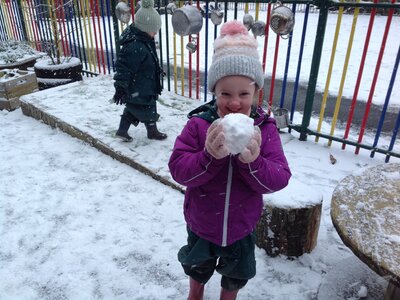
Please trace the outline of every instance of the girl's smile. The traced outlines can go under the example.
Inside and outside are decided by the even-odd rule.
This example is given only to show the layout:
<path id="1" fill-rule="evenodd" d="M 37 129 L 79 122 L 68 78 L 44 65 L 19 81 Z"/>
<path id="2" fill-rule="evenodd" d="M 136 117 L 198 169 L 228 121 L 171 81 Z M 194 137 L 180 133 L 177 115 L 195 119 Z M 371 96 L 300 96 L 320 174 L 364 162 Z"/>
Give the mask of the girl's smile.
<path id="1" fill-rule="evenodd" d="M 228 114 L 233 113 L 241 113 L 249 116 L 251 111 L 251 107 L 255 98 L 256 90 L 256 85 L 253 80 L 247 77 L 243 76 L 228 76 L 224 77 L 218 81 L 215 87 L 215 91 L 217 100 L 216 101 L 218 109 L 218 113 L 221 118 Z"/>

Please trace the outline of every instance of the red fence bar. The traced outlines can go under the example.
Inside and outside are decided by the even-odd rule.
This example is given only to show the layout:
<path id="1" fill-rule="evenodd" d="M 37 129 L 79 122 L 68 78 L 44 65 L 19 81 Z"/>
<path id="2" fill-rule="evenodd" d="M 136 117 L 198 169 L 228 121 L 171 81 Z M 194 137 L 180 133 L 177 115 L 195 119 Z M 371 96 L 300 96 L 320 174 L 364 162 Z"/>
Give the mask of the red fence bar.
<path id="1" fill-rule="evenodd" d="M 347 139 L 349 134 L 350 128 L 352 121 L 357 100 L 359 90 L 364 69 L 366 56 L 368 51 L 369 44 L 372 30 L 376 13 L 376 8 L 372 8 L 367 32 L 362 56 L 359 69 L 355 87 L 352 100 L 350 107 L 349 115 L 347 120 L 346 127 L 343 139 Z M 342 149 L 345 149 L 346 145 L 344 142 L 342 145 Z M 374 0 L 374 4 L 378 2 L 378 0 Z"/>
<path id="2" fill-rule="evenodd" d="M 276 73 L 277 62 L 278 58 L 279 50 L 279 46 L 280 36 L 278 35 L 276 35 L 275 49 L 273 66 L 272 75 L 271 74 L 270 92 L 268 102 L 271 108 L 272 104 L 274 92 L 274 89 Z"/>
<path id="3" fill-rule="evenodd" d="M 12 13 L 11 4 L 10 0 L 6 0 L 6 5 L 8 12 L 8 19 L 10 20 L 10 24 L 13 32 L 13 35 L 16 41 L 18 38 L 17 27 L 15 21 L 15 19 L 10 16 L 14 15 Z"/>
<path id="4" fill-rule="evenodd" d="M 98 43 L 97 36 L 97 31 L 95 17 L 94 0 L 91 0 L 89 1 L 90 5 L 90 9 L 93 25 L 93 33 L 95 41 L 96 55 L 98 67 L 99 74 L 101 71 L 101 59 L 100 59 Z M 90 19 L 90 16 L 89 17 Z"/>
<path id="5" fill-rule="evenodd" d="M 16 0 L 11 0 L 10 3 L 12 12 L 15 17 L 15 22 L 16 30 L 19 40 L 24 40 L 25 38 L 23 34 L 21 22 L 21 18 L 24 17 L 20 15 L 18 11 Z"/>
<path id="6" fill-rule="evenodd" d="M 268 3 L 267 9 L 266 24 L 264 38 L 264 45 L 262 61 L 262 67 L 265 74 L 266 65 L 267 53 L 267 52 L 269 32 L 269 28 L 271 9 L 271 3 Z M 264 91 L 265 90 L 261 90 L 259 97 L 259 104 L 263 103 L 262 102 Z"/>
<path id="7" fill-rule="evenodd" d="M 30 17 L 30 20 L 34 37 L 35 40 L 36 50 L 41 51 L 42 51 L 42 47 L 40 42 L 39 39 L 39 35 L 38 28 L 37 24 L 36 19 L 34 16 L 34 12 L 32 6 L 32 0 L 28 0 L 27 3 L 28 12 Z"/>
<path id="8" fill-rule="evenodd" d="M 374 93 L 377 80 L 379 73 L 380 68 L 382 59 L 386 45 L 387 37 L 390 27 L 394 11 L 393 7 L 389 11 L 382 42 L 376 66 L 372 83 L 370 90 L 370 91 L 365 112 L 362 122 L 358 140 L 357 142 L 361 144 L 363 137 L 370 109 Z M 358 154 L 359 152 L 360 147 L 356 147 L 355 153 Z M 395 3 L 395 0 L 392 0 L 391 3 Z"/>
<path id="9" fill-rule="evenodd" d="M 62 0 L 55 0 L 56 7 L 55 8 L 55 14 L 57 18 L 57 21 L 59 25 L 60 37 L 61 42 L 64 56 L 69 56 L 69 49 L 67 41 L 67 32 L 65 26 L 65 16 L 64 16 Z"/>

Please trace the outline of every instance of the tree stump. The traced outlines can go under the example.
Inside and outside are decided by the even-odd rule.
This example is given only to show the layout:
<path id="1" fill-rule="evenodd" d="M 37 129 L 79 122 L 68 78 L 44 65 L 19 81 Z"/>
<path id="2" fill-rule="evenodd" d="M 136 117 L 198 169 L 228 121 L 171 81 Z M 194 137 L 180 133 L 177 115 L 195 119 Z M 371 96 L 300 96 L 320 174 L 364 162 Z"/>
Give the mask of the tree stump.
<path id="1" fill-rule="evenodd" d="M 263 213 L 256 227 L 256 245 L 261 248 L 265 249 L 268 255 L 273 257 L 282 254 L 288 256 L 298 257 L 305 253 L 310 253 L 316 246 L 321 216 L 322 200 L 322 196 L 318 193 L 307 191 L 307 186 L 300 188 L 298 186 L 299 182 L 294 182 L 283 190 L 267 196 L 264 199 L 266 203 L 264 207 Z M 297 181 L 292 179 L 291 181 Z"/>

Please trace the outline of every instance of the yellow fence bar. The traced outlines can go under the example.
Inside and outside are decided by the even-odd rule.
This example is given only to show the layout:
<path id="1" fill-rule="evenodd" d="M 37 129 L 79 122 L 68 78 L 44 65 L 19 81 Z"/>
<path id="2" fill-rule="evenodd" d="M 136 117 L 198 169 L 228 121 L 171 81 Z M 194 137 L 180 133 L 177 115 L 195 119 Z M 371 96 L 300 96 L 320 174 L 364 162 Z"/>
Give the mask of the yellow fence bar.
<path id="1" fill-rule="evenodd" d="M 28 8 L 27 3 L 22 3 L 22 1 L 21 0 L 22 12 L 23 16 L 22 16 L 26 25 L 26 29 L 27 39 L 31 47 L 34 47 L 35 43 L 34 42 L 35 40 L 33 34 L 32 25 L 30 21 Z"/>
<path id="2" fill-rule="evenodd" d="M 342 73 L 341 80 L 335 107 L 331 126 L 330 135 L 333 135 L 336 125 L 339 112 L 344 85 L 347 71 L 351 52 L 353 43 L 355 30 L 357 22 L 357 20 L 359 12 L 359 7 L 357 7 L 354 12 L 351 31 L 350 33 L 347 51 L 346 50 L 346 55 Z M 331 146 L 332 140 L 328 140 L 328 146 Z M 355 1 L 359 3 L 360 0 Z"/>
<path id="3" fill-rule="evenodd" d="M 87 19 L 85 6 L 83 2 L 83 0 L 79 0 L 83 21 L 83 26 L 85 38 L 87 53 L 88 51 L 88 59 L 89 71 L 92 72 L 92 65 L 95 65 L 92 56 L 91 46 L 89 46 L 89 42 L 88 31 L 86 21 Z M 90 19 L 88 24 L 89 25 L 90 23 Z M 91 40 L 91 35 L 90 38 Z"/>
<path id="4" fill-rule="evenodd" d="M 329 91 L 329 87 L 332 74 L 332 72 L 335 56 L 340 29 L 344 8 L 340 6 L 338 16 L 333 43 L 331 53 L 329 67 L 323 97 L 321 105 L 321 108 L 317 128 L 317 132 L 320 132 L 324 115 L 326 104 L 327 99 Z M 319 138 L 320 137 L 316 136 L 315 141 L 318 142 Z M 340 1 L 343 2 L 343 0 Z"/>
<path id="5" fill-rule="evenodd" d="M 178 91 L 177 86 L 177 54 L 176 56 L 177 48 L 177 41 L 176 34 L 174 31 L 173 36 L 173 48 L 174 52 L 173 67 L 173 71 L 174 77 L 173 75 L 174 81 L 174 91 L 177 95 Z"/>
<path id="6" fill-rule="evenodd" d="M 255 20 L 256 22 L 259 18 L 260 3 L 256 3 L 255 10 Z"/>
<path id="7" fill-rule="evenodd" d="M 8 11 L 7 5 L 6 3 L 2 1 L 2 10 L 4 13 L 4 21 L 6 28 L 7 34 L 9 39 L 13 38 L 13 34 L 12 29 L 10 17 Z"/>
<path id="8" fill-rule="evenodd" d="M 181 95 L 184 96 L 184 88 L 185 84 L 184 79 L 184 45 L 184 38 L 182 35 L 180 40 L 181 60 L 180 64 L 181 70 Z"/>
<path id="9" fill-rule="evenodd" d="M 91 13 L 89 0 L 86 0 L 85 3 L 86 12 L 88 23 L 88 28 L 90 45 L 89 50 L 91 53 L 92 57 L 93 69 L 96 70 L 97 68 L 97 61 L 95 53 L 96 46 L 94 45 L 93 38 L 94 32 L 92 35 L 91 17 Z M 101 71 L 102 70 L 98 70 L 99 74 Z"/>

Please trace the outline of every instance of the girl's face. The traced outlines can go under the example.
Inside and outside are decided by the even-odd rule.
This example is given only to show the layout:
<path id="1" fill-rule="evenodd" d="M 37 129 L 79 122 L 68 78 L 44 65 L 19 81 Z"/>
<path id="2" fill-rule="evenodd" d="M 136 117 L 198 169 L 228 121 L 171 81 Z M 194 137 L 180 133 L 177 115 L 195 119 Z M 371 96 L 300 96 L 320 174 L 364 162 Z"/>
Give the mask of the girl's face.
<path id="1" fill-rule="evenodd" d="M 256 92 L 256 85 L 253 80 L 247 77 L 243 76 L 227 76 L 217 81 L 215 88 L 216 99 L 216 103 L 218 108 L 218 113 L 221 118 L 228 114 L 233 113 L 241 113 L 250 116 L 251 111 L 251 107 L 255 98 Z"/>

